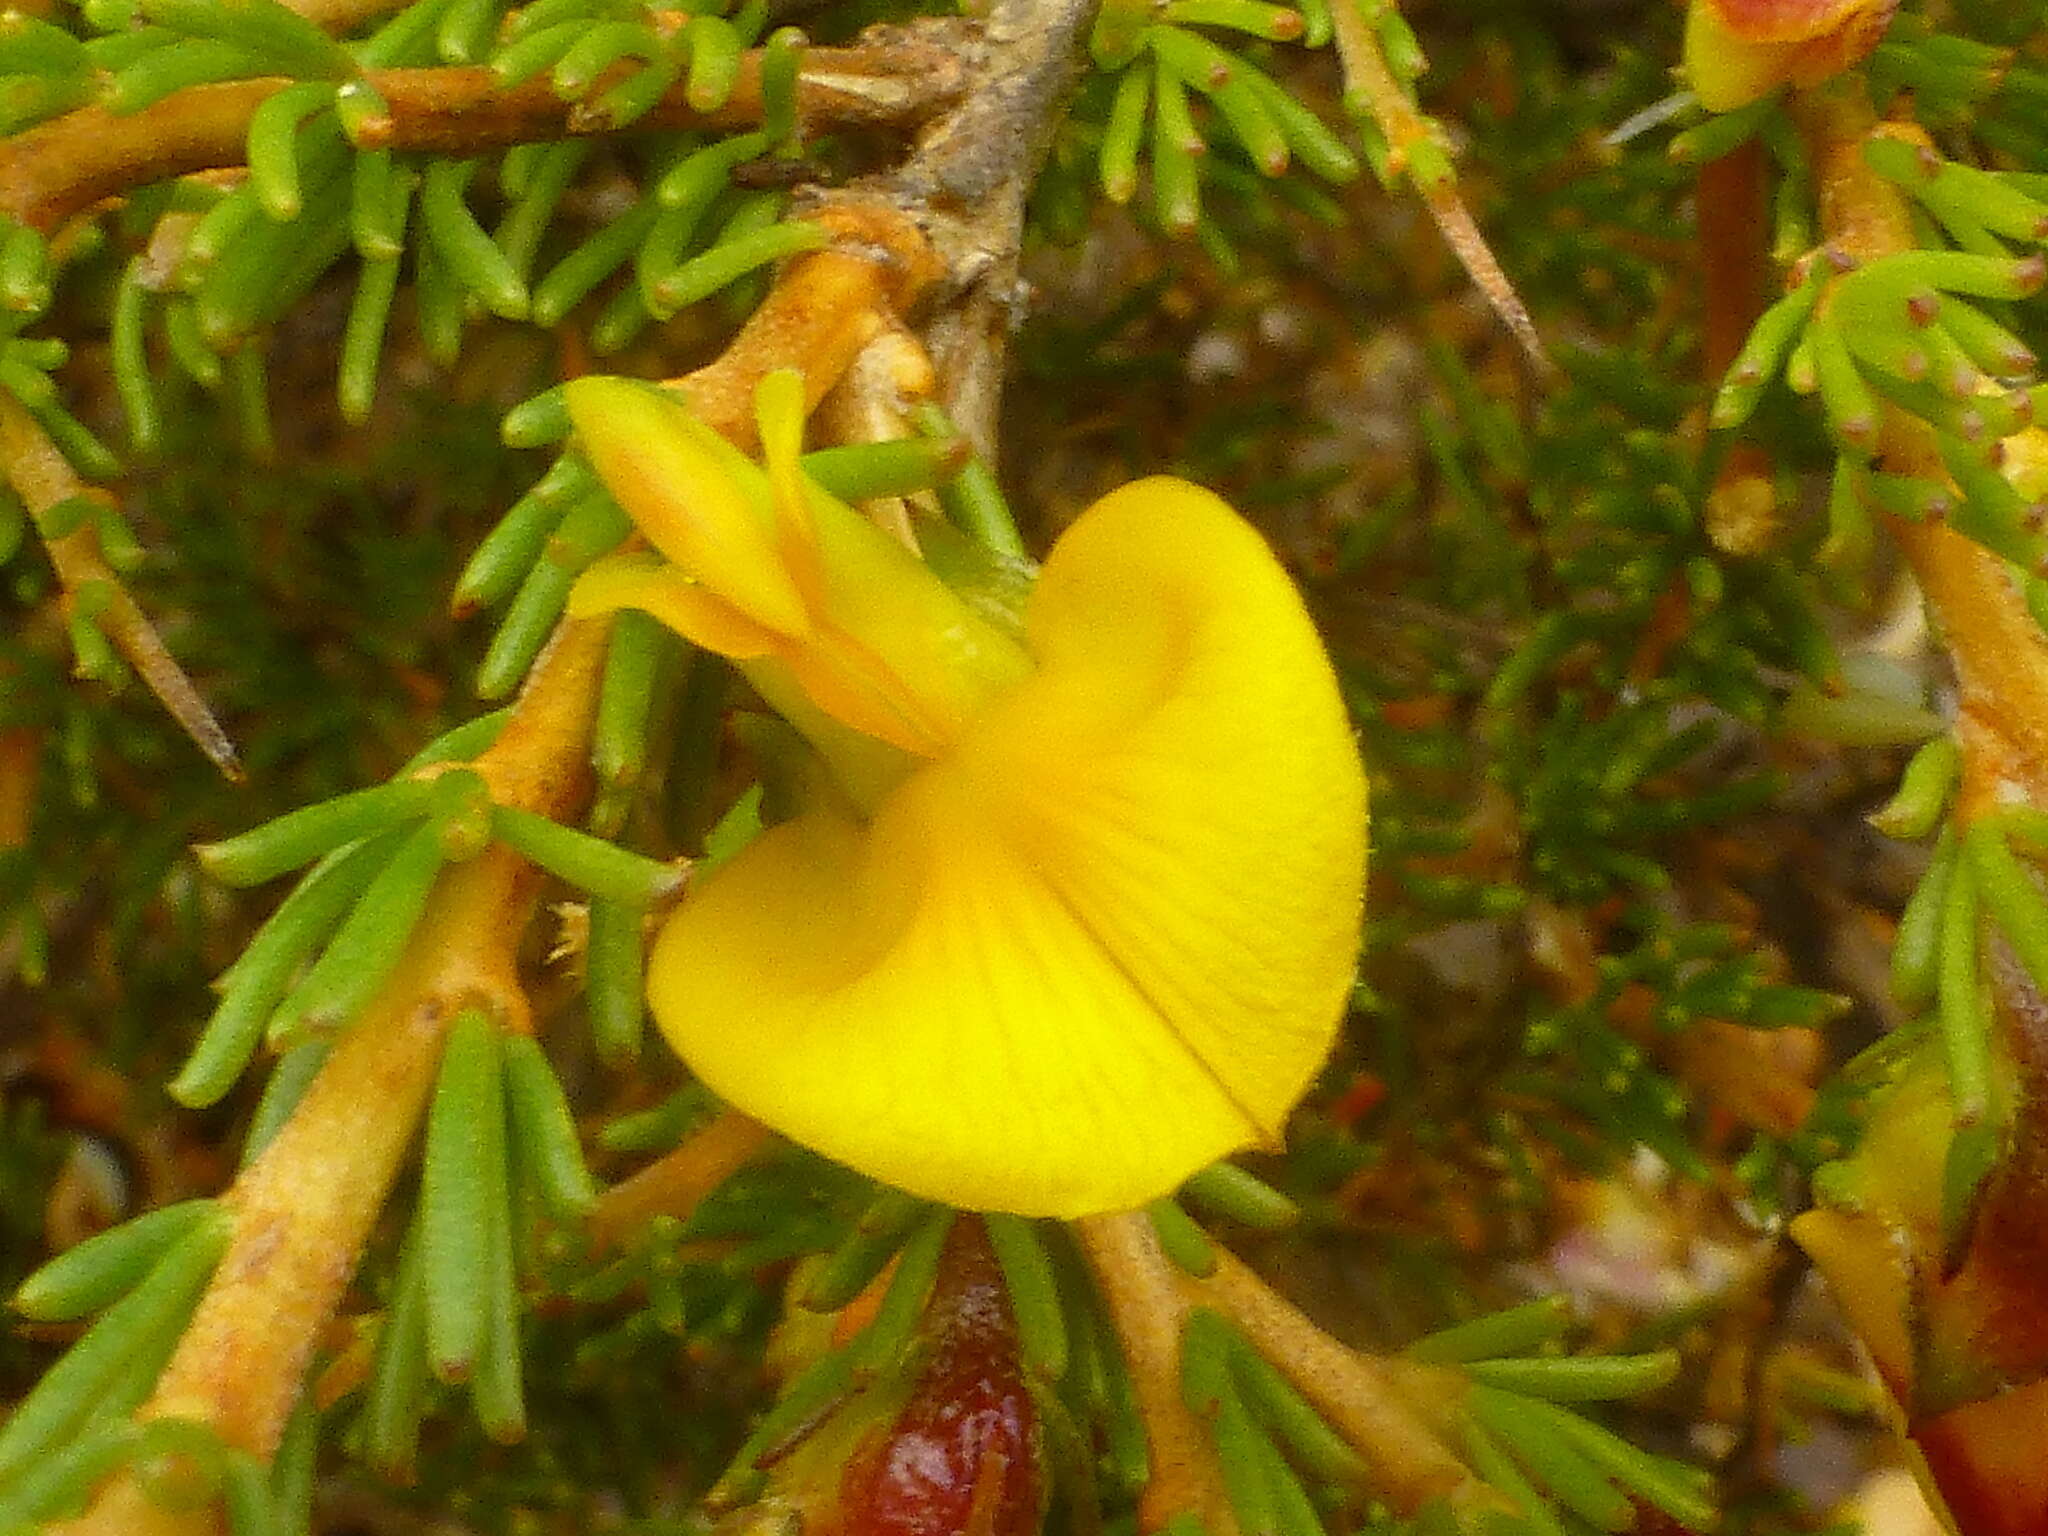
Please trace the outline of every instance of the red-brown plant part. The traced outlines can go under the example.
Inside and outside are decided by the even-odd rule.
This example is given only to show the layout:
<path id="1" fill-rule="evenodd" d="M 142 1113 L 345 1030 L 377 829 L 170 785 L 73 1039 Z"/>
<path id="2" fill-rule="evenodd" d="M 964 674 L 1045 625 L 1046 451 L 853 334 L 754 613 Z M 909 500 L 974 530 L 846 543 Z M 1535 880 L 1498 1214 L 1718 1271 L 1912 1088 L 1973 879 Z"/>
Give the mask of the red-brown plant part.
<path id="1" fill-rule="evenodd" d="M 905 1407 L 889 1427 L 870 1433 L 853 1455 L 842 1484 L 841 1525 L 842 1536 L 1032 1536 L 1040 1527 L 1044 1498 L 1038 1417 L 1020 1363 L 1016 1326 L 1002 1278 L 979 1221 L 955 1221 L 923 1328 L 928 1354 Z"/>

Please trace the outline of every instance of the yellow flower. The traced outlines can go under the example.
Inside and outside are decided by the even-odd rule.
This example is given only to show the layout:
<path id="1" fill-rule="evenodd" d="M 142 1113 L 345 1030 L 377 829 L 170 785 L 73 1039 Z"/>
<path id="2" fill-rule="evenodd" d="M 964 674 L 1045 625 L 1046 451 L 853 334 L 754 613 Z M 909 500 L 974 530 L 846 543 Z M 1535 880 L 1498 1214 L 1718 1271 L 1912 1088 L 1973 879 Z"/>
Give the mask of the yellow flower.
<path id="1" fill-rule="evenodd" d="M 1709 111 L 1726 112 L 1755 101 L 1782 85 L 1811 86 L 1855 64 L 1878 43 L 1896 8 L 1897 0 L 1690 0 L 1684 49 L 1685 68 L 1695 94 Z"/>
<path id="2" fill-rule="evenodd" d="M 1014 635 L 967 604 L 900 545 L 806 480 L 796 464 L 802 397 L 792 374 L 763 386 L 764 473 L 668 397 L 622 380 L 588 379 L 569 386 L 570 412 L 598 473 L 663 556 L 606 561 L 578 584 L 572 612 L 638 606 L 737 662 L 759 692 L 808 738 L 829 770 L 808 806 L 699 883 L 657 940 L 647 986 L 656 1020 L 684 1060 L 714 1092 L 796 1140 L 911 1192 L 962 1206 L 1063 1217 L 1137 1206 L 1230 1150 L 1277 1143 L 1286 1116 L 1326 1054 L 1347 998 L 1362 914 L 1365 782 L 1331 668 L 1295 591 L 1261 538 L 1211 493 L 1165 477 L 1125 486 L 1087 510 L 1053 548 Z"/>

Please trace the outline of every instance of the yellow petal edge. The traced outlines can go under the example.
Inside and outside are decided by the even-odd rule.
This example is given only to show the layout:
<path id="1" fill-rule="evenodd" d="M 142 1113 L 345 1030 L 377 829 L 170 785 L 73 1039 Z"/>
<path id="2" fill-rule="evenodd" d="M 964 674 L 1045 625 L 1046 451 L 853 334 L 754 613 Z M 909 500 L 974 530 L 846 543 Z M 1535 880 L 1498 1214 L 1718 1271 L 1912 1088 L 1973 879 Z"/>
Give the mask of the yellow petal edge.
<path id="1" fill-rule="evenodd" d="M 692 1071 L 731 1104 L 817 1151 L 921 1196 L 967 1207 L 1063 1218 L 1142 1205 L 1230 1151 L 1272 1142 L 1328 1050 L 1348 996 L 1362 915 L 1366 785 L 1333 672 L 1298 595 L 1260 536 L 1210 492 L 1163 477 L 1128 485 L 1090 507 L 1055 546 L 1026 612 L 1034 670 L 970 721 L 948 751 L 911 771 L 864 820 L 847 806 L 819 806 L 768 832 L 698 887 L 658 936 L 647 989 L 659 1026 Z"/>

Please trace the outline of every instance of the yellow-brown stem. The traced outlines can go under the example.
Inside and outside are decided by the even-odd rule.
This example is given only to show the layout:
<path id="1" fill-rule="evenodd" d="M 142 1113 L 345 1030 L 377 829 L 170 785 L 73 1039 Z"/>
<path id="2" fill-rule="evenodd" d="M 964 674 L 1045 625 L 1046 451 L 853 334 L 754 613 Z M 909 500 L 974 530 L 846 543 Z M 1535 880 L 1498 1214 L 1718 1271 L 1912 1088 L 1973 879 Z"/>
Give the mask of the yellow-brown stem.
<path id="1" fill-rule="evenodd" d="M 148 1413 L 207 1421 L 230 1443 L 264 1455 L 276 1446 L 319 1333 L 337 1304 L 423 1111 L 446 1028 L 468 1003 L 523 1017 L 518 980 L 498 934 L 521 920 L 533 881 L 523 861 L 507 851 L 492 851 L 455 871 L 442 885 L 422 921 L 424 931 L 441 935 L 475 923 L 483 943 L 422 947 L 382 1002 L 344 1036 L 293 1116 L 224 1197 L 237 1216 L 234 1242 L 157 1387 Z"/>
<path id="2" fill-rule="evenodd" d="M 1206 1430 L 1186 1406 L 1181 1389 L 1181 1339 L 1190 1305 L 1181 1275 L 1161 1249 L 1148 1217 L 1135 1212 L 1088 1218 L 1075 1223 L 1073 1231 L 1095 1277 L 1119 1339 L 1147 1435 L 1150 1472 L 1138 1511 L 1140 1531 L 1160 1531 L 1176 1514 L 1195 1513 L 1211 1536 L 1238 1536 L 1238 1528 Z"/>
<path id="3" fill-rule="evenodd" d="M 242 774 L 235 747 L 199 692 L 105 558 L 98 529 L 89 522 L 43 542 L 63 589 L 67 616 L 85 593 L 97 590 L 106 598 L 92 618 L 182 729 L 226 777 L 239 783 Z M 82 483 L 55 445 L 11 394 L 0 393 L 0 470 L 41 528 L 44 515 L 73 498 L 103 498 L 105 493 Z"/>
<path id="4" fill-rule="evenodd" d="M 603 1249 L 618 1242 L 658 1216 L 687 1217 L 708 1194 L 768 1146 L 773 1134 L 758 1122 L 727 1109 L 652 1164 L 604 1192 L 587 1224 L 593 1248 Z"/>
<path id="5" fill-rule="evenodd" d="M 480 1003 L 518 1029 L 530 1028 L 515 956 L 540 883 L 531 868 L 513 851 L 497 846 L 454 870 L 437 888 L 398 970 L 336 1048 L 285 1126 L 222 1198 L 236 1219 L 230 1246 L 141 1417 L 177 1416 L 208 1424 L 228 1442 L 266 1458 L 275 1450 L 321 1332 L 336 1309 L 424 1109 L 446 1028 L 463 1008 Z M 587 737 L 602 669 L 604 624 L 590 621 L 564 626 L 525 691 L 503 735 L 477 764 L 501 802 L 551 817 L 571 810 L 582 788 L 581 744 Z M 86 1516 L 57 1528 L 65 1536 L 214 1536 L 220 1520 L 212 1508 L 167 1510 L 126 1477 L 112 1484 Z"/>
<path id="6" fill-rule="evenodd" d="M 827 441 L 850 444 L 882 442 L 914 434 L 913 407 L 931 401 L 938 385 L 931 359 L 923 345 L 905 327 L 893 326 L 878 332 L 857 355 L 836 389 L 820 403 L 815 419 Z M 908 500 L 900 496 L 866 500 L 861 508 L 870 519 L 914 553 L 920 550 Z M 935 505 L 935 498 L 928 492 L 918 500 Z"/>
<path id="7" fill-rule="evenodd" d="M 1939 1211 L 1889 1207 L 1885 1197 L 1911 1178 L 1875 1190 L 1870 1212 L 1824 1209 L 1801 1217 L 1799 1238 L 1827 1270 L 1908 1418 L 1908 1427 L 1958 1529 L 1980 1536 L 2018 1536 L 2048 1528 L 2048 1485 L 2038 1451 L 2048 1432 L 2048 1313 L 2041 1301 L 2043 1166 L 2048 1003 L 2000 944 L 1983 950 L 2003 1047 L 2020 1079 L 2009 1146 L 1986 1182 L 1969 1247 L 1959 1266 L 1942 1262 Z M 1963 826 L 2002 803 L 2048 804 L 2048 644 L 2001 560 L 1946 526 L 1893 521 L 1891 529 L 1916 576 L 1957 677 L 1963 771 L 1956 820 Z M 1818 180 L 1823 233 L 1830 245 L 1860 264 L 1916 246 L 1905 200 L 1864 159 L 1863 144 L 1875 133 L 1927 142 L 1912 124 L 1878 124 L 1861 92 L 1839 88 L 1814 93 L 1797 104 Z M 1895 1086 L 1858 1157 L 1881 1171 L 1884 1147 L 1904 1148 L 1923 1166 L 1945 1153 L 1948 1128 L 1916 1136 L 1912 1101 Z M 1945 470 L 1930 429 L 1914 418 L 1890 409 L 1881 427 L 1880 460 L 1888 472 L 1940 482 Z"/>
<path id="8" fill-rule="evenodd" d="M 865 346 L 892 323 L 888 317 L 908 312 L 941 275 L 942 267 L 913 220 L 883 205 L 841 203 L 810 215 L 832 234 L 835 244 L 791 261 L 766 299 L 718 359 L 678 381 L 696 413 L 745 448 L 757 443 L 752 398 L 760 379 L 778 367 L 797 366 L 803 369 L 808 410 L 836 385 Z"/>
<path id="9" fill-rule="evenodd" d="M 1375 1490 L 1409 1513 L 1439 1495 L 1461 1510 L 1508 1509 L 1499 1496 L 1474 1476 L 1409 1404 L 1452 1404 L 1462 1389 L 1463 1378 L 1454 1373 L 1366 1355 L 1341 1344 L 1270 1288 L 1245 1265 L 1219 1247 L 1215 1274 L 1198 1285 L 1206 1300 L 1229 1316 L 1256 1348 L 1283 1371 L 1326 1418 L 1374 1466 Z"/>
<path id="10" fill-rule="evenodd" d="M 1455 1510 L 1508 1512 L 1502 1496 L 1475 1477 L 1413 1405 L 1454 1406 L 1464 1382 L 1457 1373 L 1367 1356 L 1336 1341 L 1227 1252 L 1217 1248 L 1215 1273 L 1200 1280 L 1179 1269 L 1163 1253 L 1148 1217 L 1139 1212 L 1084 1219 L 1074 1228 L 1120 1335 L 1153 1450 L 1152 1480 L 1141 1506 L 1141 1527 L 1152 1529 L 1183 1509 L 1193 1509 L 1218 1531 L 1203 1501 L 1223 1497 L 1214 1483 L 1214 1453 L 1180 1395 L 1180 1338 L 1189 1309 L 1206 1305 L 1227 1317 L 1262 1355 L 1278 1367 L 1372 1466 L 1372 1492 L 1408 1514 L 1435 1498 L 1446 1498 Z"/>

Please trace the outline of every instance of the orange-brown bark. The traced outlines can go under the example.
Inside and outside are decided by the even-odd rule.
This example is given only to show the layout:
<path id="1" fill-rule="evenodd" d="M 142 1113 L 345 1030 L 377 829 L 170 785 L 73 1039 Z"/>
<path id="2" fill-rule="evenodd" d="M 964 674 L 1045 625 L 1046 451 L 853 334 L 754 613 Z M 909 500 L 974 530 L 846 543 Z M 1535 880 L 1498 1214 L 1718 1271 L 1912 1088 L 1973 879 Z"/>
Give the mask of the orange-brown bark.
<path id="1" fill-rule="evenodd" d="M 275 76 L 190 87 L 129 115 L 90 105 L 51 119 L 0 142 L 0 212 L 47 233 L 107 198 L 182 174 L 243 165 L 250 118 L 261 103 L 292 82 Z M 607 124 L 556 95 L 546 76 L 508 88 L 483 66 L 371 70 L 365 78 L 388 108 L 365 128 L 363 147 L 468 155 L 518 144 L 613 132 Z M 916 126 L 957 100 L 967 85 L 957 48 L 902 42 L 809 50 L 796 92 L 799 119 L 821 127 Z M 635 130 L 728 129 L 756 124 L 762 116 L 759 51 L 744 57 L 735 87 L 725 104 L 709 112 L 692 108 L 682 81 L 635 125 Z"/>

